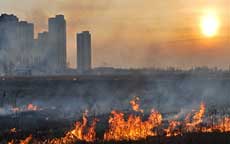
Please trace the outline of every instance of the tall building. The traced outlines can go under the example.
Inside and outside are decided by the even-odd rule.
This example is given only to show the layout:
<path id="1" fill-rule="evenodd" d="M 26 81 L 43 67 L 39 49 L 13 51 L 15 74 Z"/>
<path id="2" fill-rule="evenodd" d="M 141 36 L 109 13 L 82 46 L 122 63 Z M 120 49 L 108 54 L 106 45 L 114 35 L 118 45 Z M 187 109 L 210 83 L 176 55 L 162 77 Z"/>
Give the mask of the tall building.
<path id="1" fill-rule="evenodd" d="M 19 21 L 19 19 L 14 15 L 2 14 L 0 17 L 0 46 L 1 54 L 0 63 L 5 67 L 9 67 L 10 64 L 11 70 L 13 65 L 13 67 L 20 66 L 26 66 L 30 65 L 31 56 L 30 52 L 33 46 L 34 40 L 34 24 L 23 21 Z M 7 69 L 9 68 L 4 68 Z"/>
<path id="2" fill-rule="evenodd" d="M 20 49 L 21 47 L 23 51 L 26 51 L 31 50 L 32 46 L 33 48 L 34 32 L 34 24 L 26 22 L 27 21 L 22 21 L 18 23 L 18 39 L 20 43 Z"/>
<path id="3" fill-rule="evenodd" d="M 39 38 L 35 39 L 33 52 L 33 57 L 34 61 L 33 61 L 35 65 L 41 68 L 42 66 L 42 68 L 46 68 L 48 63 L 49 59 L 47 55 L 47 54 L 49 47 L 49 41 L 48 32 L 44 31 L 46 32 L 38 33 L 38 37 Z"/>
<path id="4" fill-rule="evenodd" d="M 91 69 L 91 35 L 89 31 L 84 31 L 80 33 L 77 33 L 77 66 L 78 70 L 82 72 L 83 71 L 87 71 Z"/>
<path id="5" fill-rule="evenodd" d="M 0 48 L 1 50 L 5 49 L 3 50 L 8 50 L 12 48 L 16 48 L 14 47 L 18 46 L 17 41 L 14 40 L 17 40 L 17 28 L 19 20 L 18 19 L 15 15 L 2 14 L 0 17 Z"/>
<path id="6" fill-rule="evenodd" d="M 20 55 L 18 55 L 18 58 L 17 58 L 20 63 L 20 65 L 25 66 L 31 65 L 33 60 L 32 55 L 32 50 L 34 43 L 34 24 L 26 22 L 27 21 L 21 21 L 18 23 L 17 34 L 18 46 L 20 49 Z"/>
<path id="7" fill-rule="evenodd" d="M 66 22 L 64 16 L 65 15 L 55 15 L 57 16 L 53 18 L 49 18 L 48 26 L 49 44 L 48 56 L 52 66 L 57 69 L 60 70 L 66 68 Z"/>

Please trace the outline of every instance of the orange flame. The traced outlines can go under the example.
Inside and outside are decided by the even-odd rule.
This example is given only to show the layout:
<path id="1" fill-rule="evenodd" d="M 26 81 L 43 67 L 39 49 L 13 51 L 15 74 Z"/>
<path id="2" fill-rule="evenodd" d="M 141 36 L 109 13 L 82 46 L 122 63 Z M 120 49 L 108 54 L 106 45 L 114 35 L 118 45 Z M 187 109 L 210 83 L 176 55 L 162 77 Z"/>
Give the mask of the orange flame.
<path id="1" fill-rule="evenodd" d="M 29 136 L 23 140 L 22 141 L 21 139 L 19 144 L 29 144 L 32 140 L 32 135 Z M 17 143 L 13 140 L 12 140 L 7 143 L 8 144 L 15 144 Z"/>
<path id="2" fill-rule="evenodd" d="M 204 116 L 206 108 L 204 103 L 202 102 L 200 106 L 200 108 L 198 112 L 196 112 L 192 118 L 192 120 L 193 121 L 189 122 L 189 115 L 187 116 L 185 122 L 186 122 L 185 126 L 186 124 L 186 128 L 187 132 L 194 132 L 199 131 L 201 127 L 198 126 L 202 123 L 202 119 Z"/>
<path id="3" fill-rule="evenodd" d="M 135 98 L 134 96 L 134 99 L 130 101 L 130 104 L 132 108 L 134 111 L 143 113 L 143 112 L 142 108 L 141 110 L 139 104 L 140 98 L 136 96 Z"/>
<path id="4" fill-rule="evenodd" d="M 20 140 L 20 144 L 29 144 L 30 143 L 32 139 L 32 135 L 28 136 L 25 140 Z"/>
<path id="5" fill-rule="evenodd" d="M 10 140 L 12 141 L 8 142 L 8 144 L 14 144 L 14 140 Z"/>
<path id="6" fill-rule="evenodd" d="M 196 132 L 230 132 L 230 117 L 219 118 L 219 116 L 217 121 L 211 125 L 206 120 L 205 116 L 206 108 L 204 103 L 201 103 L 200 107 L 198 111 L 193 113 L 189 113 L 184 120 L 177 120 L 178 117 L 173 120 L 168 121 L 164 120 L 169 126 L 162 124 L 163 118 L 161 114 L 157 110 L 152 110 L 149 116 L 145 121 L 142 117 L 144 111 L 140 109 L 139 104 L 139 99 L 140 98 L 136 97 L 129 102 L 135 112 L 142 112 L 140 113 L 131 114 L 126 117 L 124 113 L 113 110 L 110 117 L 108 121 L 109 127 L 104 134 L 103 141 L 124 141 L 145 139 L 149 136 L 157 136 L 162 134 L 158 132 L 164 132 L 164 136 L 169 137 L 181 135 L 185 133 Z M 78 141 L 90 142 L 92 143 L 96 141 L 96 124 L 98 120 L 94 119 L 91 125 L 88 124 L 87 113 L 88 112 L 84 112 L 82 118 L 82 122 L 76 122 L 74 129 L 66 133 L 65 137 L 48 140 L 41 142 L 36 143 L 49 144 L 70 144 L 80 142 Z M 20 144 L 26 144 L 30 143 L 32 139 L 32 135 L 31 135 L 25 139 L 20 141 Z M 16 142 L 13 140 L 7 143 L 9 144 L 13 144 Z M 13 132 L 17 132 L 15 128 L 14 128 L 9 131 Z"/>
<path id="7" fill-rule="evenodd" d="M 38 109 L 38 107 L 37 106 L 32 104 L 28 104 L 27 106 L 27 110 L 32 111 L 37 111 Z"/>
<path id="8" fill-rule="evenodd" d="M 148 120 L 144 121 L 143 122 L 141 116 L 133 115 L 134 114 L 129 115 L 127 120 L 125 120 L 124 115 L 125 114 L 121 112 L 113 111 L 111 112 L 112 116 L 109 119 L 109 129 L 104 135 L 104 141 L 109 141 L 113 140 L 117 141 L 126 140 L 136 140 L 146 138 L 149 136 L 156 136 L 158 132 L 154 132 L 153 129 L 157 127 L 161 124 L 162 120 L 162 115 L 158 112 L 154 110 L 153 110 L 148 118 Z M 132 101 L 130 103 L 133 108 L 134 111 L 139 111 L 139 105 L 136 105 L 136 102 Z"/>
<path id="9" fill-rule="evenodd" d="M 169 124 L 168 129 L 167 127 L 164 131 L 166 132 L 166 136 L 169 137 L 173 136 L 182 135 L 180 129 L 178 128 L 181 124 L 181 122 L 175 121 L 170 121 Z"/>
<path id="10" fill-rule="evenodd" d="M 69 132 L 64 136 L 66 137 L 61 138 L 57 138 L 52 140 L 48 140 L 47 143 L 52 144 L 63 144 L 76 143 L 77 141 L 94 142 L 96 139 L 96 134 L 95 129 L 97 121 L 97 119 L 94 119 L 90 127 L 89 128 L 87 126 L 87 122 L 88 122 L 86 115 L 86 113 L 83 113 L 83 118 L 82 116 L 83 121 L 82 123 L 80 122 L 76 122 L 75 127 L 75 129 Z M 87 127 L 88 128 L 88 129 L 87 131 Z"/>
<path id="11" fill-rule="evenodd" d="M 16 128 L 13 128 L 11 129 L 10 130 L 11 133 L 16 133 Z"/>

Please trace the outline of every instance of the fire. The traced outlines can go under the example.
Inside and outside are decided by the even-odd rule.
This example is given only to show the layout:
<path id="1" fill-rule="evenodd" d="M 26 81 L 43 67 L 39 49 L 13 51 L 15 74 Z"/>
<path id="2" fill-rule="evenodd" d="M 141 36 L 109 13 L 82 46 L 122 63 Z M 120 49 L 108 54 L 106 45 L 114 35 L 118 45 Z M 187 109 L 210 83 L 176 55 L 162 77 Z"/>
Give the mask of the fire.
<path id="1" fill-rule="evenodd" d="M 14 140 L 10 140 L 12 141 L 8 142 L 8 144 L 14 144 Z"/>
<path id="2" fill-rule="evenodd" d="M 218 124 L 214 126 L 214 128 L 213 129 L 217 131 L 224 132 L 230 132 L 230 117 L 225 117 L 221 120 L 220 120 Z"/>
<path id="3" fill-rule="evenodd" d="M 206 108 L 204 103 L 201 103 L 200 108 L 200 110 L 194 114 L 193 118 L 192 116 L 192 120 L 193 121 L 189 122 L 189 115 L 187 116 L 185 122 L 186 122 L 185 126 L 186 125 L 187 132 L 192 132 L 199 131 L 200 129 L 199 125 L 202 123 L 202 119 L 204 116 Z"/>
<path id="4" fill-rule="evenodd" d="M 161 124 L 162 120 L 162 115 L 158 112 L 154 110 L 153 110 L 150 115 L 146 121 L 143 121 L 141 116 L 132 114 L 128 116 L 128 120 L 125 120 L 124 113 L 116 111 L 112 111 L 111 114 L 112 115 L 109 119 L 109 129 L 104 135 L 104 141 L 109 141 L 113 140 L 117 141 L 126 140 L 133 140 L 144 139 L 148 137 L 149 136 L 156 136 L 157 134 L 158 133 L 154 131 L 154 128 L 156 128 Z M 140 99 L 135 98 L 135 100 L 131 100 L 130 103 L 133 108 L 134 111 L 138 111 L 143 113 L 143 111 L 140 111 L 139 106 L 135 101 Z"/>
<path id="5" fill-rule="evenodd" d="M 143 113 L 143 112 L 142 108 L 141 110 L 139 104 L 140 98 L 136 96 L 135 98 L 134 96 L 134 99 L 130 101 L 130 106 L 131 104 L 132 108 L 134 111 Z"/>
<path id="6" fill-rule="evenodd" d="M 11 133 L 16 133 L 16 128 L 13 128 L 11 129 L 10 130 Z"/>
<path id="7" fill-rule="evenodd" d="M 43 142 L 36 142 L 34 143 L 47 144 L 73 144 L 78 142 L 79 141 L 90 142 L 94 142 L 96 139 L 96 132 L 95 130 L 96 124 L 98 120 L 96 119 L 94 119 L 92 123 L 88 128 L 87 123 L 88 125 L 87 114 L 85 113 L 83 113 L 82 121 L 84 122 L 80 123 L 82 122 L 76 122 L 75 127 L 76 128 L 72 130 L 68 132 L 67 132 L 65 136 L 61 138 L 57 138 L 49 140 L 47 140 Z M 28 144 L 30 143 L 32 139 L 32 135 L 31 135 L 25 139 L 20 141 L 20 144 Z M 14 140 L 12 140 L 7 144 L 15 144 Z"/>
<path id="8" fill-rule="evenodd" d="M 23 107 L 13 107 L 12 106 L 11 111 L 15 113 L 18 112 L 32 111 L 34 111 L 43 110 L 41 109 L 37 106 L 30 103 L 30 104 L 27 105 Z"/>
<path id="9" fill-rule="evenodd" d="M 20 144 L 29 144 L 30 143 L 32 139 L 32 135 L 31 135 L 24 140 L 20 140 Z"/>
<path id="10" fill-rule="evenodd" d="M 38 110 L 38 106 L 32 104 L 28 104 L 27 106 L 27 110 L 30 111 L 37 111 Z"/>
<path id="11" fill-rule="evenodd" d="M 81 141 L 92 142 L 96 140 L 96 134 L 95 129 L 97 120 L 95 118 L 92 124 L 85 133 L 85 131 L 87 128 L 87 121 L 88 121 L 86 117 L 86 113 L 84 113 L 83 116 L 83 123 L 77 122 L 76 121 L 75 129 L 71 131 L 71 134 L 77 138 L 77 139 Z"/>
<path id="12" fill-rule="evenodd" d="M 103 140 L 96 139 L 96 125 L 98 120 L 94 119 L 90 125 L 87 118 L 87 112 L 83 113 L 82 121 L 77 121 L 73 130 L 67 132 L 64 137 L 46 140 L 42 142 L 34 140 L 35 144 L 71 144 L 79 142 L 88 142 L 93 143 L 98 140 L 102 142 L 113 141 L 125 141 L 145 139 L 152 136 L 163 136 L 167 137 L 180 136 L 186 133 L 197 133 L 204 132 L 202 133 L 215 132 L 230 132 L 230 117 L 217 117 L 217 120 L 213 121 L 209 117 L 205 117 L 206 107 L 204 103 L 201 103 L 199 110 L 188 114 L 183 120 L 178 120 L 178 116 L 171 120 L 163 120 L 163 116 L 156 110 L 152 110 L 149 116 L 144 118 L 144 111 L 140 108 L 139 103 L 139 99 L 140 98 L 136 97 L 129 102 L 134 112 L 126 116 L 124 112 L 114 110 L 112 111 L 108 121 L 109 126 L 108 127 L 104 134 Z M 25 139 L 20 141 L 20 144 L 27 144 L 32 142 L 32 135 L 31 135 Z M 37 110 L 37 107 L 32 105 L 28 105 L 28 109 Z M 12 128 L 9 132 L 16 132 L 16 128 Z M 15 144 L 14 139 L 7 144 Z M 214 122 L 211 124 L 210 122 Z"/>
<path id="13" fill-rule="evenodd" d="M 54 140 L 49 140 L 45 143 L 52 144 L 70 144 L 78 142 L 78 141 L 93 142 L 96 140 L 96 133 L 95 129 L 97 121 L 97 119 L 94 119 L 90 127 L 87 127 L 88 120 L 87 119 L 87 112 L 83 113 L 82 121 L 84 122 L 80 123 L 82 122 L 76 122 L 74 130 L 68 132 L 65 136 L 65 137 L 53 139 Z"/>
<path id="14" fill-rule="evenodd" d="M 23 140 L 20 140 L 19 144 L 29 144 L 32 140 L 32 135 L 29 135 L 28 137 Z M 13 140 L 12 139 L 9 143 L 8 141 L 8 144 L 15 144 L 17 143 Z"/>
<path id="15" fill-rule="evenodd" d="M 168 128 L 167 128 L 164 130 L 166 134 L 167 137 L 175 136 L 180 135 L 182 135 L 181 130 L 179 129 L 181 125 L 181 122 L 172 120 L 172 121 L 169 122 L 169 124 Z"/>

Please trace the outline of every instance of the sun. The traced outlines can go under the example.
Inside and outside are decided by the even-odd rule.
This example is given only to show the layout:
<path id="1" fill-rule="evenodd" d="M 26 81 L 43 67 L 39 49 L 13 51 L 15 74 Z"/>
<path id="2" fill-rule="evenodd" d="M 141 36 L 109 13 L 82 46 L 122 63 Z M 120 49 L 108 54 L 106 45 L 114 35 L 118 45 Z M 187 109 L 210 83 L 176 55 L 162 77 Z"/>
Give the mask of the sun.
<path id="1" fill-rule="evenodd" d="M 218 18 L 215 13 L 211 12 L 207 12 L 206 14 L 202 16 L 201 21 L 201 30 L 203 35 L 207 37 L 212 37 L 216 35 L 217 35 L 217 34 L 219 27 L 219 22 Z"/>

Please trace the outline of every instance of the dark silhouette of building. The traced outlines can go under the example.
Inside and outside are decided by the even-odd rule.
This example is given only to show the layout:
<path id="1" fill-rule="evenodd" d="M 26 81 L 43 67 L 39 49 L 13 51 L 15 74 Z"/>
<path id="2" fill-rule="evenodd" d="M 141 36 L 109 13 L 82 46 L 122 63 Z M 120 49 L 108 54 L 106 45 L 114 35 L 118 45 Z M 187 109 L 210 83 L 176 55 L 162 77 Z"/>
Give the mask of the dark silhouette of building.
<path id="1" fill-rule="evenodd" d="M 77 64 L 78 70 L 82 72 L 85 71 L 89 71 L 91 68 L 91 35 L 89 31 L 84 31 L 80 33 L 77 33 Z"/>
<path id="2" fill-rule="evenodd" d="M 52 68 L 58 69 L 56 70 L 61 70 L 65 68 L 66 68 L 66 22 L 64 16 L 65 15 L 55 15 L 57 16 L 53 18 L 49 18 L 48 30 L 49 44 L 48 56 L 52 66 L 55 66 Z"/>

